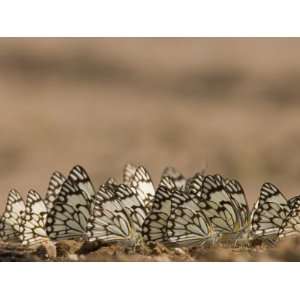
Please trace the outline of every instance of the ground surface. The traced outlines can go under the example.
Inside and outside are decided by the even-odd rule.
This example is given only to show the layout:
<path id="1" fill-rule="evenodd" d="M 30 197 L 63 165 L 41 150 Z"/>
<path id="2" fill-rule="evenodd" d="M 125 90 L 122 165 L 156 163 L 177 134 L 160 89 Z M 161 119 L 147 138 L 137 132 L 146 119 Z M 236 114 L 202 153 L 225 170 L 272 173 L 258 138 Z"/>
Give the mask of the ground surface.
<path id="1" fill-rule="evenodd" d="M 235 262 L 272 261 L 300 261 L 300 238 L 295 238 L 282 241 L 275 246 L 259 246 L 248 248 L 227 248 L 223 247 L 209 248 L 167 248 L 162 245 L 157 245 L 151 249 L 138 249 L 134 250 L 125 248 L 119 245 L 111 245 L 85 244 L 81 242 L 69 241 L 59 241 L 56 245 L 50 244 L 46 244 L 35 249 L 30 249 L 17 245 L 2 243 L 0 245 L 0 261 L 53 261 L 57 262 L 88 261 L 115 262 L 115 261 L 126 262 L 157 262 L 184 261 L 188 262 L 207 261 L 231 261 Z"/>

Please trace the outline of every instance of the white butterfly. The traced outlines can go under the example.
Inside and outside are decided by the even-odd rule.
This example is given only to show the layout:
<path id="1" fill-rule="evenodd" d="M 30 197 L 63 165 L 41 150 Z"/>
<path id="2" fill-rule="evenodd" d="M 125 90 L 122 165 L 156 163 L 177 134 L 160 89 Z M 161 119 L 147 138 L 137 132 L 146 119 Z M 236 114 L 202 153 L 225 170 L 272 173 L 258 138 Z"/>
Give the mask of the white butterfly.
<path id="1" fill-rule="evenodd" d="M 146 169 L 142 166 L 139 166 L 131 180 L 130 186 L 132 190 L 135 194 L 138 200 L 149 210 L 151 209 L 151 208 L 155 193 L 155 191 L 150 175 Z"/>
<path id="2" fill-rule="evenodd" d="M 125 210 L 121 204 L 119 199 L 114 190 L 110 187 L 104 184 L 98 191 L 95 197 L 95 204 L 87 225 L 87 232 L 86 234 L 89 241 L 93 241 L 98 240 L 104 242 L 114 242 L 135 243 L 137 237 L 134 225 L 131 221 Z"/>
<path id="3" fill-rule="evenodd" d="M 183 190 L 185 189 L 186 181 L 187 181 L 183 174 L 178 171 L 173 167 L 166 167 L 163 172 L 162 175 L 162 177 L 168 177 L 172 178 L 174 182 L 177 189 L 181 189 Z"/>
<path id="4" fill-rule="evenodd" d="M 171 197 L 172 206 L 170 215 L 167 222 L 167 229 L 166 233 L 167 237 L 167 244 L 172 245 L 191 246 L 209 244 L 215 242 L 218 236 L 213 227 L 209 219 L 202 212 L 197 204 L 188 194 L 180 190 L 176 190 L 178 191 L 174 191 Z"/>
<path id="5" fill-rule="evenodd" d="M 0 239 L 5 240 L 20 241 L 20 228 L 22 221 L 22 216 L 25 210 L 25 204 L 22 198 L 17 190 L 13 189 L 9 193 L 5 209 L 0 221 Z"/>
<path id="6" fill-rule="evenodd" d="M 147 213 L 145 208 L 144 206 L 136 196 L 136 194 L 127 185 L 123 184 L 122 184 L 117 187 L 115 192 L 122 206 L 125 210 L 128 216 L 129 216 L 133 223 L 137 232 L 141 232 L 142 226 L 146 217 Z"/>
<path id="7" fill-rule="evenodd" d="M 252 239 L 264 239 L 272 241 L 276 240 L 278 236 L 279 230 L 290 212 L 290 208 L 289 204 L 287 200 L 282 194 L 276 186 L 270 183 L 264 183 L 261 188 L 259 198 L 255 205 L 253 210 L 251 214 L 251 231 Z"/>
<path id="8" fill-rule="evenodd" d="M 49 182 L 48 188 L 45 196 L 45 200 L 44 201 L 46 205 L 48 210 L 49 210 L 53 207 L 53 203 L 56 199 L 57 198 L 62 187 L 63 182 L 66 180 L 65 176 L 59 172 L 57 171 L 55 171 L 51 176 Z"/>
<path id="9" fill-rule="evenodd" d="M 300 235 L 300 196 L 296 196 L 288 201 L 290 205 L 290 211 L 289 213 L 283 222 L 279 229 L 278 235 L 280 239 L 287 237 L 296 235 Z"/>
<path id="10" fill-rule="evenodd" d="M 69 239 L 79 239 L 83 237 L 86 231 L 87 223 L 90 217 L 90 213 L 92 208 L 92 200 L 94 196 L 94 189 L 89 177 L 85 170 L 79 166 L 75 166 L 71 171 L 68 177 L 63 184 L 60 192 L 56 200 L 54 201 L 53 206 L 47 217 L 46 226 L 46 230 L 49 237 L 54 240 Z"/>
<path id="11" fill-rule="evenodd" d="M 23 245 L 31 245 L 38 244 L 48 239 L 45 226 L 46 226 L 46 221 L 48 209 L 44 201 L 38 193 L 33 190 L 28 191 L 27 199 L 25 209 L 25 214 L 23 215 L 20 232 L 21 239 Z"/>
<path id="12" fill-rule="evenodd" d="M 200 209 L 210 221 L 215 231 L 220 232 L 223 240 L 230 240 L 234 239 L 239 236 L 244 227 L 240 213 L 239 206 L 237 202 L 239 196 L 244 197 L 243 195 L 239 195 L 240 192 L 237 188 L 236 195 L 231 194 L 232 190 L 226 188 L 226 180 L 222 176 L 218 175 L 208 175 L 207 177 L 206 175 L 202 184 L 201 194 L 199 198 L 197 198 Z"/>
<path id="13" fill-rule="evenodd" d="M 144 221 L 142 228 L 142 233 L 144 241 L 148 244 L 150 244 L 153 242 L 163 242 L 166 240 L 166 236 L 167 222 L 169 217 L 171 213 L 171 198 L 174 190 L 169 188 L 169 182 L 161 181 L 161 182 L 156 192 L 151 211 L 147 216 Z M 172 182 L 171 178 L 170 180 L 171 184 Z M 168 178 L 167 176 L 163 178 Z"/>
<path id="14" fill-rule="evenodd" d="M 134 176 L 137 169 L 137 166 L 129 163 L 125 165 L 123 172 L 123 183 L 129 186 L 130 186 L 132 179 Z"/>

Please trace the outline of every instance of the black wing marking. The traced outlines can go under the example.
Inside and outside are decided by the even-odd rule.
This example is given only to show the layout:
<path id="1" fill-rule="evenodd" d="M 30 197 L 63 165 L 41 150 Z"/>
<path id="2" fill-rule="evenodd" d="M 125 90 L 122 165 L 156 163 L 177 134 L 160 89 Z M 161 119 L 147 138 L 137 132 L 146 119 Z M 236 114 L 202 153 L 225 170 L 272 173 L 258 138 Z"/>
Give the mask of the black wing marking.
<path id="1" fill-rule="evenodd" d="M 131 219 L 134 225 L 137 232 L 141 232 L 142 226 L 146 217 L 147 213 L 145 208 L 144 206 L 136 196 L 134 192 L 126 185 L 122 184 L 121 183 L 116 190 L 116 194 L 122 206 L 125 210 L 128 215 Z"/>
<path id="2" fill-rule="evenodd" d="M 213 176 L 209 175 L 204 178 L 200 201 L 198 202 L 201 209 L 206 216 L 211 222 L 215 230 L 222 233 L 238 233 L 242 229 L 240 222 L 239 211 L 231 197 L 226 191 L 224 187 L 224 179 L 220 176 Z"/>
<path id="3" fill-rule="evenodd" d="M 130 187 L 131 187 L 139 201 L 143 204 L 146 208 L 151 209 L 152 203 L 154 199 L 155 191 L 150 175 L 146 169 L 142 166 L 141 166 L 139 167 L 138 167 L 132 179 Z"/>
<path id="4" fill-rule="evenodd" d="M 50 179 L 47 191 L 45 198 L 45 203 L 49 211 L 52 207 L 54 202 L 58 196 L 63 184 L 63 183 L 66 179 L 64 175 L 57 171 L 55 171 L 52 175 Z"/>
<path id="5" fill-rule="evenodd" d="M 173 191 L 166 186 L 162 184 L 160 184 L 156 192 L 151 211 L 145 219 L 142 228 L 142 233 L 145 243 L 158 242 L 164 242 L 166 239 L 165 233 L 166 231 L 167 222 L 171 212 L 171 200 Z"/>
<path id="6" fill-rule="evenodd" d="M 255 205 L 251 215 L 251 233 L 256 237 L 271 239 L 278 237 L 279 230 L 290 211 L 290 208 L 286 199 L 279 190 L 276 186 L 270 183 L 265 183 L 261 188 L 259 198 Z"/>
<path id="7" fill-rule="evenodd" d="M 9 193 L 6 205 L 5 210 L 1 218 L 0 225 L 0 239 L 5 240 L 19 240 L 20 236 L 20 232 L 22 220 L 23 215 L 25 210 L 25 204 L 22 198 L 17 190 L 13 189 Z"/>
<path id="8" fill-rule="evenodd" d="M 102 186 L 97 193 L 95 197 L 95 205 L 88 223 L 87 228 L 87 237 L 89 241 L 93 241 L 98 240 L 105 242 L 128 241 L 134 240 L 135 234 L 130 220 L 125 210 L 122 206 L 118 198 L 113 190 L 106 186 Z"/>
<path id="9" fill-rule="evenodd" d="M 132 164 L 129 163 L 125 165 L 123 172 L 123 183 L 129 186 L 130 186 L 132 179 L 134 176 L 137 168 L 138 167 Z"/>
<path id="10" fill-rule="evenodd" d="M 21 240 L 24 245 L 30 245 L 37 244 L 47 239 L 46 226 L 47 211 L 47 207 L 45 203 L 39 194 L 35 190 L 30 190 L 28 194 L 25 209 L 25 213 L 22 219 L 21 232 Z"/>
<path id="11" fill-rule="evenodd" d="M 162 178 L 163 177 L 167 176 L 172 178 L 178 190 L 179 189 L 183 189 L 184 191 L 186 183 L 186 179 L 183 175 L 183 174 L 178 171 L 173 167 L 168 167 L 166 168 L 165 168 L 162 174 Z"/>
<path id="12" fill-rule="evenodd" d="M 74 183 L 70 176 L 64 183 L 57 199 L 54 201 L 53 206 L 49 213 L 47 217 L 46 225 L 46 229 L 47 233 L 50 238 L 55 240 L 68 239 L 75 239 L 82 238 L 86 230 L 86 226 L 90 215 L 90 210 L 91 208 L 89 199 L 87 199 L 86 194 L 80 189 L 78 185 Z"/>

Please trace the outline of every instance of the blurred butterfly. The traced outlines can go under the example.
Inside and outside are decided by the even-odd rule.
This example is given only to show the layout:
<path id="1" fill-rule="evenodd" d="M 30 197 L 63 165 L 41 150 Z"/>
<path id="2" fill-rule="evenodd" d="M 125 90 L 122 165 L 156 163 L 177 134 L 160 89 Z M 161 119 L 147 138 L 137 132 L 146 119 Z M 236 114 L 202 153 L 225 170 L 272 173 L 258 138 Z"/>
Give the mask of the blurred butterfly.
<path id="1" fill-rule="evenodd" d="M 83 237 L 86 231 L 87 223 L 90 217 L 91 210 L 93 209 L 92 202 L 95 193 L 93 186 L 87 173 L 81 166 L 75 166 L 70 172 L 68 177 L 64 182 L 57 198 L 53 203 L 53 207 L 49 212 L 46 223 L 46 230 L 49 238 L 54 240 L 69 239 L 79 239 Z"/>
<path id="2" fill-rule="evenodd" d="M 184 190 L 186 184 L 186 180 L 184 176 L 178 171 L 173 167 L 169 167 L 165 168 L 162 174 L 162 177 L 167 177 L 165 176 L 172 178 L 174 182 L 177 189 L 181 189 Z"/>
<path id="3" fill-rule="evenodd" d="M 47 240 L 46 225 L 47 211 L 47 207 L 44 201 L 38 193 L 31 189 L 28 193 L 27 198 L 24 215 L 23 215 L 20 232 L 20 235 L 23 245 L 32 245 L 40 243 L 45 240 Z"/>
<path id="4" fill-rule="evenodd" d="M 277 239 L 279 231 L 282 226 L 284 221 L 287 217 L 290 212 L 289 204 L 286 198 L 282 194 L 276 186 L 270 183 L 264 183 L 261 188 L 259 198 L 255 205 L 253 210 L 251 214 L 251 231 L 252 239 L 263 239 L 273 241 Z"/>
<path id="5" fill-rule="evenodd" d="M 203 183 L 205 176 L 200 173 L 196 173 L 195 175 L 187 180 L 186 185 L 185 191 L 192 197 L 195 198 L 199 198 L 200 200 L 202 189 Z"/>
<path id="6" fill-rule="evenodd" d="M 129 186 L 130 186 L 133 176 L 134 177 L 137 167 L 134 165 L 129 163 L 125 165 L 123 172 L 123 183 Z"/>
<path id="7" fill-rule="evenodd" d="M 25 204 L 22 198 L 17 190 L 13 189 L 9 193 L 5 209 L 3 214 L 0 220 L 0 239 L 5 240 L 20 241 L 20 228 L 22 221 L 22 216 L 25 210 Z"/>

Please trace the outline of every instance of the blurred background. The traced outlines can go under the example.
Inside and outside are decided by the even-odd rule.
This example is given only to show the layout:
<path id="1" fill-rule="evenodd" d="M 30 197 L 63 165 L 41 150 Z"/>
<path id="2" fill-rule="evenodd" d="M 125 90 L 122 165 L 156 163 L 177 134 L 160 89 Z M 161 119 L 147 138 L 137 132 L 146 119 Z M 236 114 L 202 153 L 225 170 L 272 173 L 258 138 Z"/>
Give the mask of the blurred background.
<path id="1" fill-rule="evenodd" d="M 261 184 L 268 180 L 277 185 L 287 197 L 300 193 L 300 39 L 243 39 L 187 38 L 127 39 L 121 38 L 103 39 L 2 39 L 0 41 L 0 99 L 1 107 L 0 130 L 0 211 L 2 211 L 10 188 L 16 188 L 25 196 L 29 189 L 34 188 L 44 196 L 51 173 L 57 169 L 66 174 L 76 163 L 86 167 L 96 187 L 110 176 L 121 178 L 123 165 L 128 162 L 146 165 L 156 184 L 164 167 L 169 165 L 174 166 L 188 176 L 205 167 L 207 173 L 219 172 L 226 176 L 237 178 L 243 185 L 250 203 L 257 199 Z"/>

